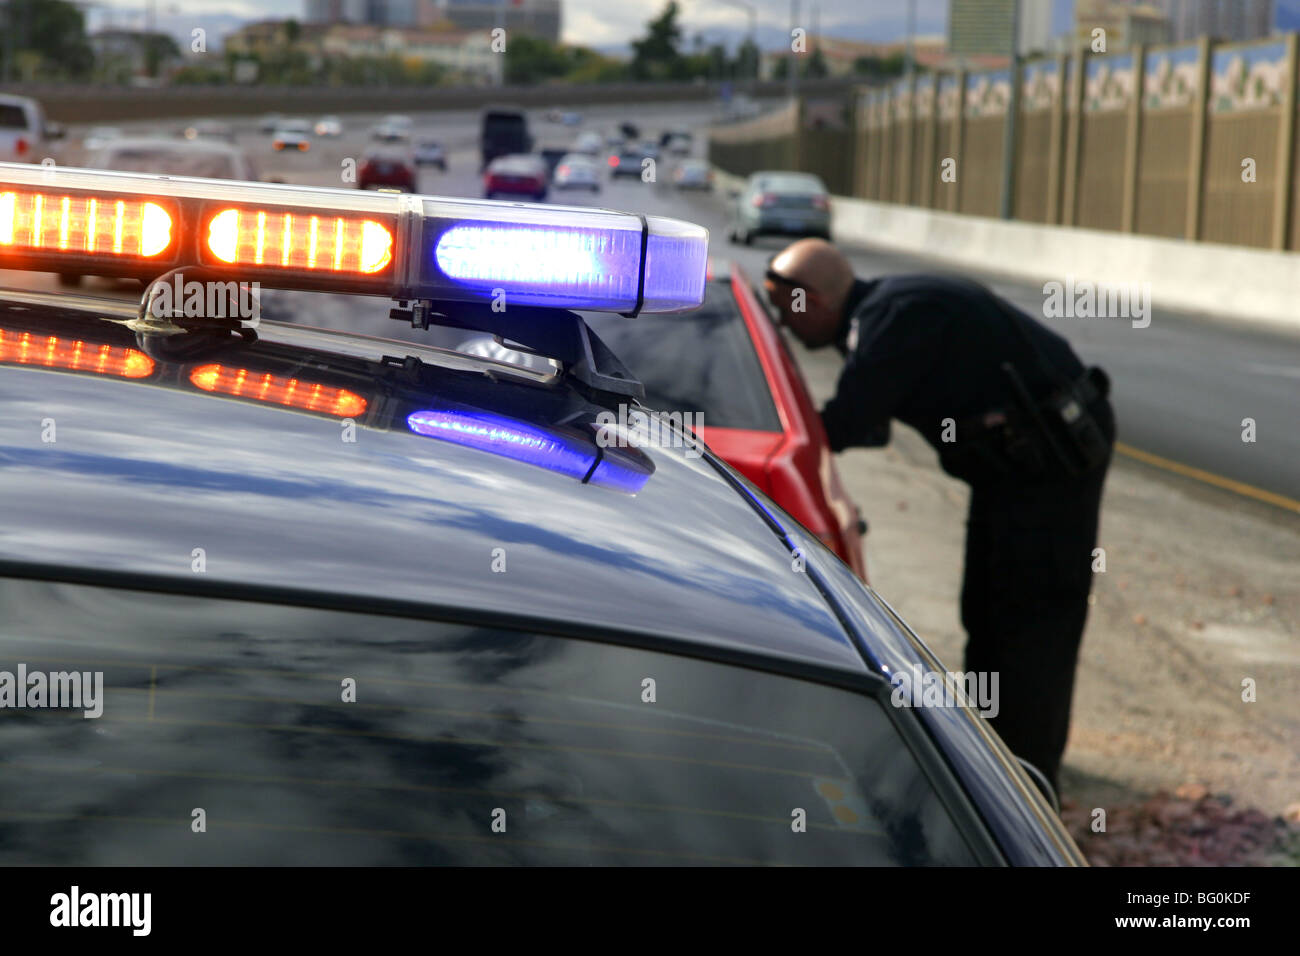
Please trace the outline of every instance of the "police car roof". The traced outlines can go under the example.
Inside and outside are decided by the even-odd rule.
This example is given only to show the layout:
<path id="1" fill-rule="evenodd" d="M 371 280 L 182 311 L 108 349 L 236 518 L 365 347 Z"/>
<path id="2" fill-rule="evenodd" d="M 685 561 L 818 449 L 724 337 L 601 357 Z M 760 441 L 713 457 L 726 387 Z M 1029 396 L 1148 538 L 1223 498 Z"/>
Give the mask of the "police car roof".
<path id="1" fill-rule="evenodd" d="M 195 388 L 196 364 L 340 384 L 379 410 L 448 400 L 503 417 L 528 409 L 533 421 L 591 421 L 603 409 L 584 400 L 566 379 L 405 342 L 263 321 L 257 343 L 227 345 L 213 355 L 158 360 L 144 380 L 90 371 L 80 357 L 109 344 L 120 358 L 137 340 L 122 324 L 136 308 L 86 297 L 0 292 L 0 457 L 7 508 L 0 544 L 0 573 L 75 580 L 145 581 L 179 591 L 216 586 L 236 595 L 254 587 L 353 606 L 431 608 L 510 619 L 562 633 L 600 635 L 601 629 L 857 673 L 868 669 L 810 575 L 793 572 L 790 551 L 751 502 L 715 465 L 680 448 L 645 448 L 655 470 L 635 494 L 583 482 L 544 467 L 414 433 L 398 419 L 359 415 L 352 442 L 341 419 Z M 57 349 L 79 370 L 51 368 L 34 353 Z M 16 359 L 24 332 L 28 359 Z"/>

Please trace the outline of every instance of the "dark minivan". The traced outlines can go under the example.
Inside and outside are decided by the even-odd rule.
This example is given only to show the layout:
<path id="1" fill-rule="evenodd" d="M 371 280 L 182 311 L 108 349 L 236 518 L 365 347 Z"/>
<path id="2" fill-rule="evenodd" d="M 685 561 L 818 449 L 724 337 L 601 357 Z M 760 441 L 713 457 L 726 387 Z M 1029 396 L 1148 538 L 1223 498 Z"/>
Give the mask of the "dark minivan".
<path id="1" fill-rule="evenodd" d="M 510 107 L 491 107 L 483 112 L 481 135 L 482 168 L 484 168 L 496 158 L 505 155 L 527 153 L 532 150 L 532 138 L 528 132 L 526 116 L 521 109 Z"/>

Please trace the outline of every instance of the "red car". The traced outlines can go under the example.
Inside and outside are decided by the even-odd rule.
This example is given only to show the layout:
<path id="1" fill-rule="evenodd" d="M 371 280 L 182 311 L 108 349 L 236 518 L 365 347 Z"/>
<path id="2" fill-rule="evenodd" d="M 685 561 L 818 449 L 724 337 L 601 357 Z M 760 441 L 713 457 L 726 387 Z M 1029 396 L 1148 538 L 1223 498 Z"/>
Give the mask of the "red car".
<path id="1" fill-rule="evenodd" d="M 363 189 L 385 188 L 413 192 L 417 192 L 417 175 L 414 154 L 408 149 L 394 148 L 390 147 L 374 150 L 366 155 L 358 172 L 358 188 Z"/>
<path id="2" fill-rule="evenodd" d="M 539 202 L 546 198 L 549 184 L 549 172 L 545 161 L 540 157 L 528 154 L 513 154 L 493 159 L 484 173 L 484 195 L 488 200 L 500 195 L 520 196 Z"/>
<path id="3" fill-rule="evenodd" d="M 695 430 L 714 452 L 775 501 L 831 549 L 863 580 L 867 579 L 861 541 L 865 526 L 842 484 L 817 409 L 788 346 L 772 322 L 760 296 L 740 268 L 734 264 L 717 272 L 711 268 L 703 305 L 696 311 L 679 314 L 642 315 L 632 320 L 606 314 L 584 313 L 587 323 L 645 385 L 647 408 L 702 413 L 703 425 Z"/>

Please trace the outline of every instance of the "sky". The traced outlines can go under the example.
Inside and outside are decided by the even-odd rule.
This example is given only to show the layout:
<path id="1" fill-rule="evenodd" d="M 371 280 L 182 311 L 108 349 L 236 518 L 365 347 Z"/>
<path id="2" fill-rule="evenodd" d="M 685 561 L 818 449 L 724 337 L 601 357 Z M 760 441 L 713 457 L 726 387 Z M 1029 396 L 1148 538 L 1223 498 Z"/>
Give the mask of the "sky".
<path id="1" fill-rule="evenodd" d="M 645 24 L 661 12 L 667 0 L 564 0 L 563 39 L 567 42 L 602 48 L 624 45 L 643 33 Z M 812 30 L 812 8 L 817 8 L 822 32 L 856 39 L 886 42 L 901 38 L 906 29 L 904 0 L 801 0 L 801 25 Z M 227 28 L 236 21 L 304 15 L 305 0 L 155 0 L 158 23 L 176 31 L 187 25 Z M 748 31 L 749 19 L 744 6 L 722 0 L 678 0 L 688 45 L 698 31 L 708 39 L 736 40 Z M 787 36 L 790 26 L 790 0 L 741 0 L 752 4 L 757 10 L 760 43 L 765 46 L 778 44 Z M 117 26 L 135 26 L 142 22 L 146 0 L 98 0 L 92 15 L 92 27 L 100 25 L 107 14 Z M 916 0 L 918 33 L 943 33 L 946 27 L 947 0 Z M 1063 0 L 1027 0 L 1027 2 L 1059 3 Z"/>
<path id="2" fill-rule="evenodd" d="M 697 32 L 708 42 L 721 41 L 731 46 L 747 33 L 749 20 L 745 4 L 757 8 L 760 46 L 774 47 L 786 40 L 790 26 L 791 0 L 678 0 L 688 47 Z M 643 34 L 645 23 L 661 12 L 667 0 L 564 0 L 564 41 L 604 49 L 624 48 L 631 39 Z M 902 38 L 906 31 L 906 3 L 902 0 L 800 0 L 802 15 L 800 25 L 812 31 L 812 9 L 818 9 L 821 33 L 859 40 L 888 43 Z M 187 36 L 192 26 L 201 26 L 218 35 L 247 20 L 304 15 L 305 0 L 155 0 L 159 26 Z M 95 0 L 92 26 L 100 24 L 106 10 L 118 26 L 139 25 L 147 0 Z M 940 34 L 946 31 L 948 0 L 916 0 L 918 34 Z M 1021 0 L 1025 3 L 1051 4 L 1055 33 L 1069 27 L 1074 0 Z M 1278 0 L 1283 26 L 1300 27 L 1300 0 Z"/>

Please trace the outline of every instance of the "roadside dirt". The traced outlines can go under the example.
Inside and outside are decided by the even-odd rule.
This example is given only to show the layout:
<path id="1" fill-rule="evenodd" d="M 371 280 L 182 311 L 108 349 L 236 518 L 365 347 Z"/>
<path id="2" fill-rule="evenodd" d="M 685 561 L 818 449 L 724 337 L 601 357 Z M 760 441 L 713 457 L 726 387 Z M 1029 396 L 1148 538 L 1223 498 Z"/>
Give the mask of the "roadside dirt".
<path id="1" fill-rule="evenodd" d="M 1103 864 L 1300 863 L 1300 599 L 1300 515 L 1252 502 L 1117 455 L 1105 490 L 1099 546 L 1106 550 L 1106 573 L 1096 573 L 1078 671 L 1071 733 L 1061 780 L 1064 817 L 1090 860 Z M 884 449 L 850 451 L 839 457 L 843 479 L 871 525 L 866 544 L 870 580 L 950 668 L 960 669 L 964 640 L 958 609 L 968 491 L 939 469 L 936 455 L 917 433 L 895 423 L 893 443 Z M 799 352 L 800 361 L 818 404 L 831 395 L 839 366 L 834 354 Z M 1090 831 L 1096 808 L 1107 810 L 1107 833 Z M 1245 679 L 1254 680 L 1256 701 L 1242 701 Z"/>

